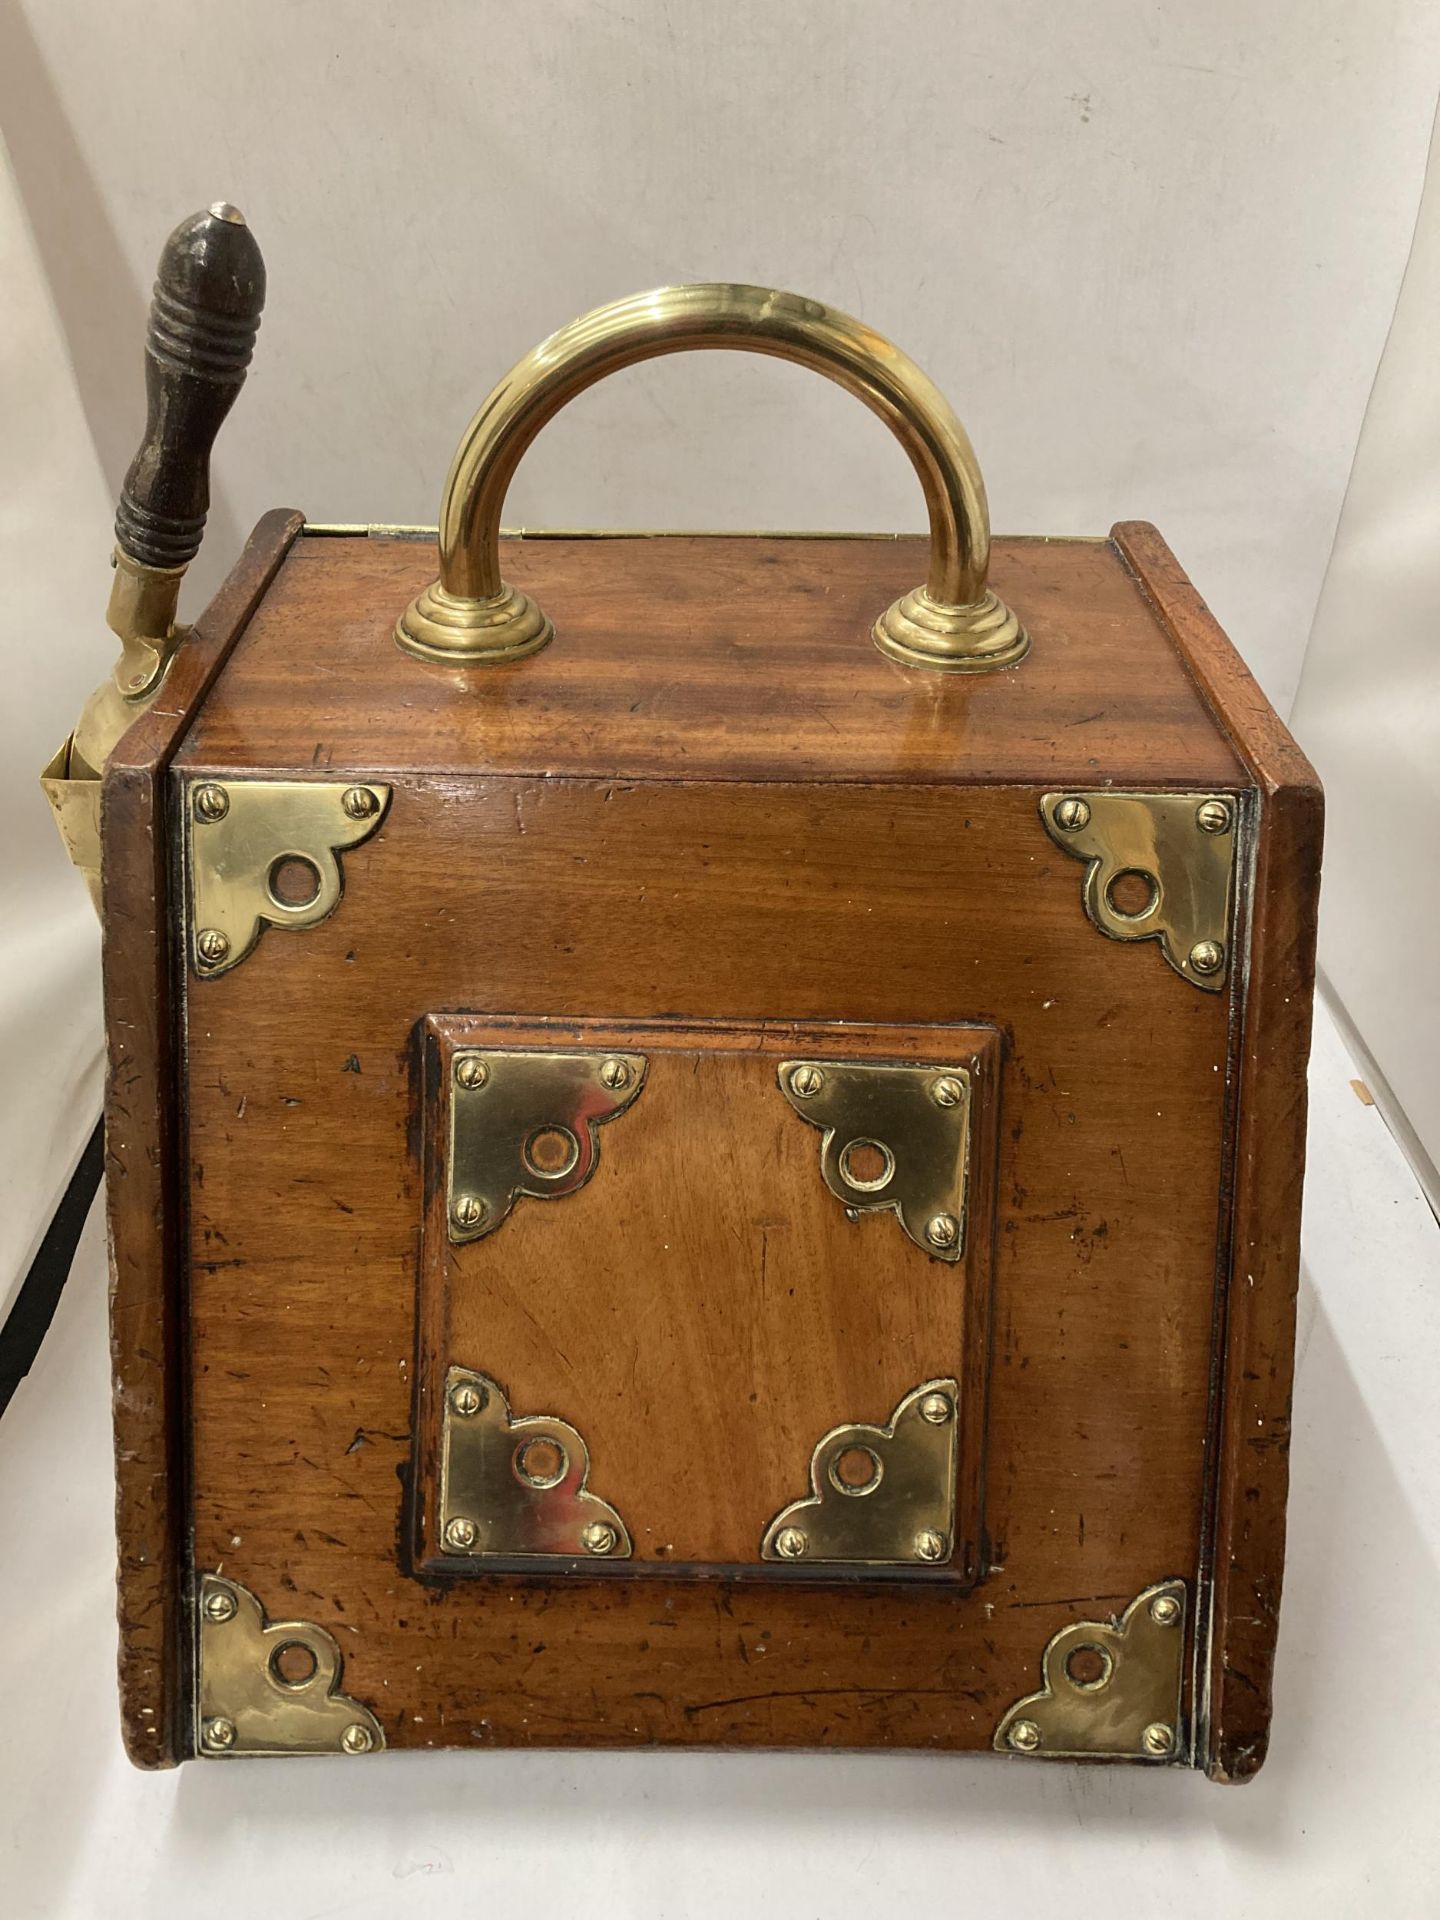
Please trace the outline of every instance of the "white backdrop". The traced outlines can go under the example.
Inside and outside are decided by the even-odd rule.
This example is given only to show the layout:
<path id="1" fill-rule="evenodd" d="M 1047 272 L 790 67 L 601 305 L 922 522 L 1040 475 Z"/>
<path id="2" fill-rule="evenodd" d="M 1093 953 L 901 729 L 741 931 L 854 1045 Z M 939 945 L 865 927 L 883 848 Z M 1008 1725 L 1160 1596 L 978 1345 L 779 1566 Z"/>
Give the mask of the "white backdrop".
<path id="1" fill-rule="evenodd" d="M 222 437 L 215 532 L 200 577 L 214 580 L 259 512 L 286 503 L 322 520 L 434 521 L 446 466 L 470 411 L 509 364 L 554 327 L 600 301 L 670 280 L 739 279 L 786 286 L 857 313 L 912 353 L 953 401 L 976 441 L 998 530 L 1102 533 L 1121 516 L 1157 520 L 1283 711 L 1293 690 L 1370 382 L 1385 340 L 1414 219 L 1440 65 L 1440 12 L 1426 0 L 1084 0 L 789 0 L 552 0 L 526 7 L 481 0 L 296 5 L 294 0 L 15 0 L 0 12 L 0 116 L 62 318 L 107 481 L 117 487 L 140 423 L 137 341 L 160 241 L 181 216 L 222 195 L 243 207 L 267 255 L 272 293 L 251 381 Z M 726 356 L 690 356 L 634 371 L 575 403 L 524 462 L 507 518 L 533 525 L 922 527 L 914 476 L 883 428 L 850 398 L 791 368 Z"/>

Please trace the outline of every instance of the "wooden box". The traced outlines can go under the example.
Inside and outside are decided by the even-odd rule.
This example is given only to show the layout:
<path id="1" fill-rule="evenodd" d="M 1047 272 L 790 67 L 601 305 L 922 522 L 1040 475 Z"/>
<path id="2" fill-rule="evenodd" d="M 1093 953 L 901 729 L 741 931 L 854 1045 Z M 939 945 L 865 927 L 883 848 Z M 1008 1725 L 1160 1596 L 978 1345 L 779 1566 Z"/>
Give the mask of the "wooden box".
<path id="1" fill-rule="evenodd" d="M 556 337 L 483 408 L 456 464 L 436 539 L 271 514 L 107 764 L 102 810 L 124 1725 L 133 1758 L 520 1746 L 908 1747 L 1190 1766 L 1244 1780 L 1264 1758 L 1281 1572 L 1320 817 L 1316 779 L 1153 528 L 1127 523 L 1102 540 L 988 540 L 983 493 L 960 427 L 904 357 L 824 308 L 746 289 L 673 289 L 622 320 L 658 345 L 749 345 L 819 364 L 885 414 L 894 394 L 931 510 L 931 538 L 551 535 L 492 542 L 507 479 L 541 417 L 600 370 L 591 321 Z M 944 656 L 957 610 L 978 650 Z"/>

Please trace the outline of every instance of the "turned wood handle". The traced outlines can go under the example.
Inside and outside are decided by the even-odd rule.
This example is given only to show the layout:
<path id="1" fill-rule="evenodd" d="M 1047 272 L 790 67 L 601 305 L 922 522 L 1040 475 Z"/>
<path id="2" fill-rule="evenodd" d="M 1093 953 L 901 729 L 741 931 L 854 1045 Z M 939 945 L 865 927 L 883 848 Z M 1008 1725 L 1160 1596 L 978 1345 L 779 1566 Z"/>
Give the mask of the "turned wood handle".
<path id="1" fill-rule="evenodd" d="M 908 665 L 967 671 L 1014 664 L 1028 645 L 1019 621 L 988 588 L 989 520 L 983 481 L 965 430 L 945 399 L 918 366 L 885 338 L 843 313 L 791 293 L 744 285 L 702 284 L 659 289 L 602 307 L 557 332 L 517 364 L 480 407 L 461 441 L 448 478 L 440 518 L 440 578 L 406 610 L 395 631 L 400 646 L 426 659 L 468 663 L 513 660 L 546 645 L 554 630 L 534 602 L 501 579 L 499 541 L 502 504 L 518 463 L 540 429 L 574 396 L 619 368 L 668 353 L 698 349 L 726 349 L 768 354 L 811 367 L 852 392 L 892 428 L 921 480 L 929 514 L 931 546 L 928 579 L 879 617 L 873 635 L 884 652 Z"/>
<path id="2" fill-rule="evenodd" d="M 147 417 L 144 438 L 126 474 L 115 522 L 116 541 L 123 553 L 145 567 L 184 568 L 200 547 L 209 503 L 209 458 L 216 435 L 247 375 L 265 296 L 265 268 L 258 245 L 238 210 L 222 202 L 184 221 L 168 238 L 159 262 L 146 338 Z"/>

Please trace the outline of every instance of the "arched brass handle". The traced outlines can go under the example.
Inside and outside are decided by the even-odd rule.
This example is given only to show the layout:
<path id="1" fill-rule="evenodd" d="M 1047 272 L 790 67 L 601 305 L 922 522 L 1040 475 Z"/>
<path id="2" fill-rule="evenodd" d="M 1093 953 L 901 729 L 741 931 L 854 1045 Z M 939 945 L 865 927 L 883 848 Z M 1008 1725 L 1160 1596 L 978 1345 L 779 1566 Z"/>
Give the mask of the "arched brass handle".
<path id="1" fill-rule="evenodd" d="M 768 354 L 809 366 L 852 392 L 892 428 L 920 477 L 930 517 L 931 550 L 928 578 L 878 617 L 873 632 L 880 650 L 910 666 L 972 672 L 1014 664 L 1027 651 L 1028 639 L 1016 616 L 986 587 L 990 530 L 983 482 L 967 435 L 948 403 L 916 364 L 880 335 L 842 313 L 790 293 L 743 285 L 699 284 L 654 290 L 597 309 L 558 331 L 518 363 L 483 402 L 460 443 L 447 481 L 440 520 L 441 577 L 409 606 L 394 633 L 401 647 L 427 660 L 465 664 L 513 660 L 538 650 L 554 636 L 551 622 L 529 597 L 501 579 L 499 554 L 500 512 L 514 472 L 537 433 L 572 397 L 614 371 L 639 361 L 692 348 L 730 349 Z"/>

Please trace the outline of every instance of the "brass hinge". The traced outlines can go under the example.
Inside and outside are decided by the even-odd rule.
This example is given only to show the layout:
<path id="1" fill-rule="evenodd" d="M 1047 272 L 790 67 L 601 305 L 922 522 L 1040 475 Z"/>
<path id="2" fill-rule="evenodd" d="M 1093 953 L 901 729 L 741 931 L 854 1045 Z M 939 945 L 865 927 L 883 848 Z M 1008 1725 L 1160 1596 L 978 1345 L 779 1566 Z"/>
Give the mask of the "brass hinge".
<path id="1" fill-rule="evenodd" d="M 344 1664 L 338 1643 L 328 1631 L 303 1620 L 268 1622 L 258 1598 L 235 1580 L 208 1573 L 202 1578 L 198 1600 L 196 1751 L 210 1757 L 312 1753 L 362 1754 L 385 1747 L 384 1734 L 373 1712 L 339 1691 Z"/>
<path id="2" fill-rule="evenodd" d="M 600 1157 L 597 1128 L 625 1111 L 642 1091 L 648 1064 L 643 1054 L 489 1048 L 458 1051 L 451 1067 L 449 1152 L 447 1158 L 447 1208 L 450 1240 L 459 1244 L 476 1240 L 497 1229 L 521 1197 L 553 1199 L 573 1194 L 589 1180 Z"/>
<path id="3" fill-rule="evenodd" d="M 197 975 L 208 979 L 224 973 L 246 958 L 266 925 L 296 929 L 312 928 L 330 915 L 340 902 L 344 885 L 338 855 L 370 839 L 385 817 L 392 793 L 382 784 L 220 779 L 209 777 L 190 781 L 185 792 L 185 831 L 190 957 Z"/>
<path id="4" fill-rule="evenodd" d="M 1157 940 L 1168 964 L 1193 985 L 1210 992 L 1222 990 L 1230 974 L 1237 840 L 1237 800 L 1233 795 L 1130 793 L 1102 791 L 1044 794 L 1040 810 L 1046 832 L 1070 856 L 1088 862 L 1082 885 L 1085 912 L 1100 932 L 1117 941 Z"/>
<path id="5" fill-rule="evenodd" d="M 493 1379 L 471 1369 L 451 1366 L 446 1375 L 440 1479 L 439 1542 L 445 1554 L 459 1559 L 558 1556 L 615 1560 L 629 1558 L 633 1549 L 630 1534 L 616 1509 L 588 1489 L 590 1459 L 585 1440 L 571 1424 L 551 1415 L 512 1418 L 505 1394 Z"/>
<path id="6" fill-rule="evenodd" d="M 788 1504 L 767 1526 L 760 1551 L 763 1560 L 801 1564 L 942 1565 L 950 1560 L 954 1547 L 957 1381 L 941 1377 L 908 1392 L 883 1427 L 857 1422 L 835 1427 L 816 1444 L 810 1464 L 811 1495 Z"/>
<path id="7" fill-rule="evenodd" d="M 932 1257 L 953 1263 L 963 1258 L 971 1081 L 968 1069 L 952 1065 L 922 1065 L 806 1059 L 780 1062 L 778 1082 L 792 1109 L 822 1132 L 820 1167 L 825 1185 L 852 1216 L 871 1211 L 893 1210 L 907 1236 Z"/>
<path id="8" fill-rule="evenodd" d="M 1002 1718 L 993 1740 L 998 1750 L 1044 1758 L 1101 1758 L 1169 1761 L 1182 1758 L 1181 1697 L 1187 1590 L 1182 1580 L 1166 1580 L 1146 1589 L 1117 1617 L 1105 1622 L 1079 1621 L 1063 1628 L 1049 1641 L 1042 1658 L 1042 1689 L 1017 1701 Z"/>

